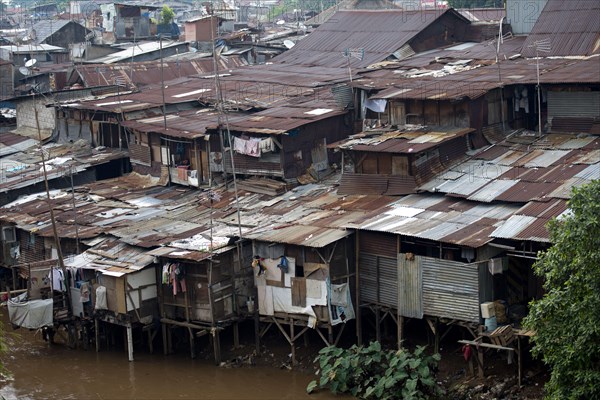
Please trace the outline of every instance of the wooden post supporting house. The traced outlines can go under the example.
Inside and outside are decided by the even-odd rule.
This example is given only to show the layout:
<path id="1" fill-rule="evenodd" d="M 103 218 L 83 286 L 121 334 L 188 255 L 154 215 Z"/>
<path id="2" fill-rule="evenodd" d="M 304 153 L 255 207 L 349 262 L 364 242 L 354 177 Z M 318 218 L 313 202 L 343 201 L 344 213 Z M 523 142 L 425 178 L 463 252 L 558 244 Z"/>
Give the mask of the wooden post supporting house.
<path id="1" fill-rule="evenodd" d="M 353 239 L 347 238 L 348 232 L 331 229 L 317 228 L 326 232 L 323 237 L 328 236 L 336 239 L 311 248 L 311 242 L 304 240 L 304 247 L 293 244 L 271 243 L 254 239 L 253 246 L 259 317 L 259 321 L 263 324 L 263 328 L 257 327 L 258 337 L 262 339 L 271 326 L 275 325 L 290 346 L 291 366 L 296 365 L 296 345 L 299 338 L 305 337 L 310 328 L 314 330 L 322 340 L 325 346 L 337 345 L 348 320 L 354 319 L 354 309 L 352 303 L 351 286 L 354 282 L 354 274 L 350 269 L 350 265 L 354 266 L 353 260 L 348 260 L 348 254 L 353 255 L 352 247 Z M 292 232 L 294 227 L 287 227 L 276 233 L 280 241 L 298 234 Z M 290 229 L 289 234 L 284 231 Z"/>
<path id="2" fill-rule="evenodd" d="M 239 346 L 239 334 L 237 330 L 238 319 L 234 291 L 234 255 L 236 246 L 221 246 L 211 252 L 205 251 L 183 250 L 172 247 L 163 247 L 150 252 L 159 258 L 161 275 L 165 274 L 160 289 L 160 302 L 162 331 L 165 355 L 172 351 L 172 335 L 182 332 L 189 344 L 190 358 L 196 358 L 198 337 L 208 336 L 213 348 L 215 364 L 219 365 L 222 359 L 220 339 L 220 331 L 233 325 L 234 346 Z"/>

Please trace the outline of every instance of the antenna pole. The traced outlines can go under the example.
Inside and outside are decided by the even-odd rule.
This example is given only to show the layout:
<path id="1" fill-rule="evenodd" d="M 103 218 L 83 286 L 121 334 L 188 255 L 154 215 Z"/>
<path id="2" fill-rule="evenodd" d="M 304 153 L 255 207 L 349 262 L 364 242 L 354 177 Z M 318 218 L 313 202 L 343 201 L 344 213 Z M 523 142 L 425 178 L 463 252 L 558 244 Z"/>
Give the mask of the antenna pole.
<path id="1" fill-rule="evenodd" d="M 541 108 L 541 92 L 540 83 L 539 64 L 539 60 L 538 49 L 536 45 L 536 64 L 537 87 L 537 92 L 538 114 L 538 134 L 540 138 L 542 135 L 542 125 Z"/>
<path id="2" fill-rule="evenodd" d="M 499 53 L 500 49 L 500 45 L 503 40 L 503 29 L 502 29 L 504 17 L 502 17 L 499 24 L 499 33 L 498 42 L 496 48 L 496 60 L 498 71 L 498 76 L 500 84 L 501 109 L 502 127 L 503 133 L 506 129 L 505 124 L 504 103 L 503 88 L 501 72 L 500 63 Z"/>
<path id="3" fill-rule="evenodd" d="M 56 246 L 59 266 L 65 278 L 67 277 L 67 271 L 64 262 L 62 250 L 57 228 L 52 201 L 50 196 L 45 157 L 43 148 L 41 131 L 39 121 L 38 112 L 35 99 L 35 91 L 34 89 L 33 98 L 34 113 L 40 148 L 40 153 L 42 164 L 42 168 L 45 186 L 45 188 L 54 238 Z M 70 316 L 72 313 L 70 298 L 70 287 L 67 285 L 66 296 L 68 312 Z"/>
<path id="4" fill-rule="evenodd" d="M 238 224 L 238 228 L 240 240 L 242 239 L 241 220 L 239 201 L 234 159 L 233 146 L 228 122 L 228 118 L 223 106 L 223 99 L 219 76 L 218 63 L 216 59 L 217 56 L 214 37 L 212 37 L 213 59 L 213 64 L 215 79 L 217 108 L 220 132 L 222 133 L 222 129 L 220 128 L 222 116 L 225 121 L 226 132 L 229 148 L 231 163 L 235 197 L 236 203 Z M 213 24 L 213 18 L 211 17 L 211 35 L 214 35 Z M 211 8 L 211 16 L 215 14 Z"/>

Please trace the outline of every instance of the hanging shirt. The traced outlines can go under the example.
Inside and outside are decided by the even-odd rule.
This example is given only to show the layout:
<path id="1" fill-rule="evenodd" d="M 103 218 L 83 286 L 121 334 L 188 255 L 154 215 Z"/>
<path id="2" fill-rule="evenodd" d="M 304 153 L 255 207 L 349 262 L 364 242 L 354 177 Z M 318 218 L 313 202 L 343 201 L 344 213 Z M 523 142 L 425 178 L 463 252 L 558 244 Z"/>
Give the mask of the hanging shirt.
<path id="1" fill-rule="evenodd" d="M 52 289 L 54 290 L 63 292 L 66 291 L 66 287 L 64 277 L 63 271 L 61 269 L 54 267 L 50 272 L 48 276 L 48 279 L 52 281 Z"/>

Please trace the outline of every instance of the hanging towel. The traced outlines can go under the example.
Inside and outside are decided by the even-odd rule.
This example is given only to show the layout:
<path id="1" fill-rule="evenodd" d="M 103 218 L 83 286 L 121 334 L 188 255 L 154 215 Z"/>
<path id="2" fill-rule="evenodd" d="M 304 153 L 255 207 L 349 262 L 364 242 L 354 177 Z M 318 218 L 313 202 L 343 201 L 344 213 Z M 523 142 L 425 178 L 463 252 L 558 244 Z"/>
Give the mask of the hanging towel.
<path id="1" fill-rule="evenodd" d="M 96 299 L 95 310 L 104 310 L 108 309 L 107 304 L 106 287 L 102 286 L 98 286 L 96 289 Z"/>
<path id="2" fill-rule="evenodd" d="M 261 139 L 259 138 L 253 138 L 245 142 L 247 143 L 246 144 L 245 149 L 245 154 L 251 156 L 256 157 L 260 157 L 260 145 Z"/>
<path id="3" fill-rule="evenodd" d="M 375 112 L 380 112 L 378 113 L 384 112 L 386 107 L 387 101 L 384 99 L 368 99 L 370 100 L 366 100 L 365 105 L 367 108 Z"/>
<path id="4" fill-rule="evenodd" d="M 275 151 L 275 146 L 274 142 L 271 138 L 267 138 L 261 140 L 259 145 L 261 154 Z"/>
<path id="5" fill-rule="evenodd" d="M 91 292 L 89 283 L 85 282 L 82 282 L 80 288 L 80 301 L 83 303 L 90 301 L 90 296 Z"/>
<path id="6" fill-rule="evenodd" d="M 234 141 L 233 145 L 234 151 L 241 154 L 245 154 L 246 142 L 246 140 L 240 138 L 234 137 Z"/>

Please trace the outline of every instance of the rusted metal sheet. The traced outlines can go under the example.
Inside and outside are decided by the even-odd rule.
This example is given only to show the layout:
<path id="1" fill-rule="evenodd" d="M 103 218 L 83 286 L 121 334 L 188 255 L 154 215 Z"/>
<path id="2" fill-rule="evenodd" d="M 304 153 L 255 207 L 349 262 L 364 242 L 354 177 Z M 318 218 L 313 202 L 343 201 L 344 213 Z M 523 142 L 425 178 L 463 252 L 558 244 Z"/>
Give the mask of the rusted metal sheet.
<path id="1" fill-rule="evenodd" d="M 515 202 L 526 202 L 535 199 L 544 197 L 548 195 L 558 188 L 561 184 L 557 182 L 519 182 L 494 198 L 493 200 Z"/>
<path id="2" fill-rule="evenodd" d="M 450 24 L 452 20 L 456 24 L 467 20 L 454 10 L 421 10 L 417 11 L 395 10 L 388 10 L 382 12 L 351 10 L 353 11 L 340 11 L 292 48 L 274 59 L 277 63 L 290 64 L 313 65 L 324 65 L 336 67 L 345 67 L 348 62 L 354 68 L 364 67 L 383 60 L 414 38 L 424 29 L 443 16 L 447 17 Z M 361 57 L 348 59 L 343 56 L 344 51 L 350 48 L 363 50 Z"/>
<path id="3" fill-rule="evenodd" d="M 519 215 L 531 216 L 550 219 L 548 218 L 556 217 L 563 213 L 567 208 L 567 202 L 562 199 L 553 199 L 549 201 L 531 201 L 524 206 L 515 213 Z"/>
<path id="4" fill-rule="evenodd" d="M 598 16 L 600 12 L 600 5 L 597 1 L 579 0 L 566 1 L 556 0 L 549 0 L 537 20 L 526 40 L 523 47 L 522 54 L 526 57 L 536 57 L 536 51 L 534 44 L 541 40 L 551 40 L 551 51 L 544 55 L 561 56 L 575 56 L 597 54 L 600 50 L 598 39 L 598 32 L 600 32 L 600 20 Z"/>
<path id="5" fill-rule="evenodd" d="M 416 184 L 414 177 L 410 176 L 400 176 L 373 174 L 361 174 L 347 173 L 342 175 L 340 181 L 340 185 L 337 193 L 344 194 L 403 195 L 415 192 Z"/>
<path id="6" fill-rule="evenodd" d="M 149 61 L 110 65 L 102 64 L 96 64 L 78 65 L 74 67 L 74 72 L 82 80 L 85 87 L 101 86 L 119 84 L 125 86 L 132 84 L 139 87 L 155 84 L 161 80 L 168 81 L 178 78 L 210 72 L 214 70 L 215 59 L 211 58 L 199 58 L 191 60 L 165 61 L 161 63 L 157 61 Z M 218 57 L 216 61 L 218 70 L 222 71 L 239 67 L 247 64 L 245 60 L 238 56 L 229 56 L 227 57 Z M 73 82 L 74 76 L 70 80 Z"/>
<path id="7" fill-rule="evenodd" d="M 458 230 L 440 239 L 443 243 L 450 243 L 473 248 L 478 248 L 491 241 L 493 239 L 489 236 L 496 228 L 493 224 L 499 221 L 492 219 L 482 218 L 482 219 L 472 224 Z"/>
<path id="8" fill-rule="evenodd" d="M 359 237 L 359 248 L 361 252 L 392 258 L 396 258 L 397 254 L 397 236 L 392 234 L 379 232 L 360 232 Z"/>

